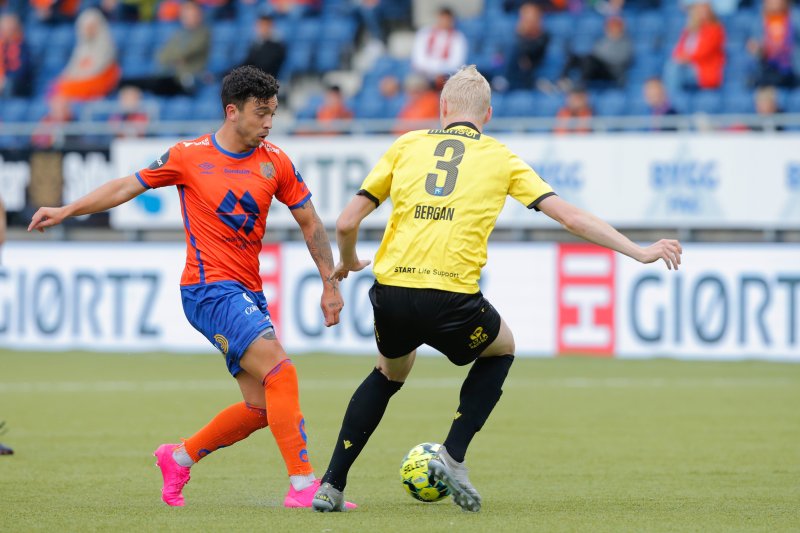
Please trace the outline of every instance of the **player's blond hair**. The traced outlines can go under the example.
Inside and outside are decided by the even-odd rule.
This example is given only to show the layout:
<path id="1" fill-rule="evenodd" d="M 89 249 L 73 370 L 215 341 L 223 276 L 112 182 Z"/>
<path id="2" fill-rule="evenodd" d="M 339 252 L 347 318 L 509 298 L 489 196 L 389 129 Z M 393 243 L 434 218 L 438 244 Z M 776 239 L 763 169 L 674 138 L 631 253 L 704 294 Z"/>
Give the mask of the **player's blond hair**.
<path id="1" fill-rule="evenodd" d="M 442 89 L 441 98 L 447 101 L 449 115 L 458 115 L 482 120 L 491 105 L 491 89 L 489 83 L 478 71 L 475 65 L 468 65 L 463 67 L 449 78 Z"/>

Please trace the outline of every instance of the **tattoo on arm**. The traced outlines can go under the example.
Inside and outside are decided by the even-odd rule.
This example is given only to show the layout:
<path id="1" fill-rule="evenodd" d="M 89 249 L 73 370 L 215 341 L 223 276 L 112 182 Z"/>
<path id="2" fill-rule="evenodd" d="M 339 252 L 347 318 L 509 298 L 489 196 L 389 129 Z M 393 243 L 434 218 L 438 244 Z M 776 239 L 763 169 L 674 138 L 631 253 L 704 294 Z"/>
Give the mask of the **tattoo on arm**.
<path id="1" fill-rule="evenodd" d="M 311 209 L 313 212 L 313 224 L 309 226 L 309 232 L 304 231 L 304 235 L 307 246 L 311 256 L 318 268 L 327 267 L 327 270 L 332 273 L 334 269 L 334 265 L 330 242 L 328 235 L 321 220 L 314 209 L 312 203 L 308 202 L 299 209 Z M 329 275 L 324 281 L 329 284 L 336 292 L 338 289 L 337 282 Z"/>

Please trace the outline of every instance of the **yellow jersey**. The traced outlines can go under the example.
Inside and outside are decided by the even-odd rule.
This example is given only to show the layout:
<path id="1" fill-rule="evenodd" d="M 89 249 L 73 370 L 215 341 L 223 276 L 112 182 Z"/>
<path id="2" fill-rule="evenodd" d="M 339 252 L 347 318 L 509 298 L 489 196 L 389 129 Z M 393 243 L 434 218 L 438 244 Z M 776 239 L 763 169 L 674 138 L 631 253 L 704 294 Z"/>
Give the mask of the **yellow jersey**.
<path id="1" fill-rule="evenodd" d="M 366 196 L 378 205 L 391 196 L 393 208 L 380 246 L 375 257 L 373 272 L 381 284 L 413 288 L 428 288 L 471 294 L 479 291 L 478 283 L 481 269 L 486 264 L 488 239 L 508 195 L 534 210 L 541 200 L 554 194 L 552 189 L 534 170 L 503 144 L 491 137 L 481 133 L 471 123 L 457 123 L 442 129 L 412 131 L 398 138 L 366 177 L 358 194 Z"/>

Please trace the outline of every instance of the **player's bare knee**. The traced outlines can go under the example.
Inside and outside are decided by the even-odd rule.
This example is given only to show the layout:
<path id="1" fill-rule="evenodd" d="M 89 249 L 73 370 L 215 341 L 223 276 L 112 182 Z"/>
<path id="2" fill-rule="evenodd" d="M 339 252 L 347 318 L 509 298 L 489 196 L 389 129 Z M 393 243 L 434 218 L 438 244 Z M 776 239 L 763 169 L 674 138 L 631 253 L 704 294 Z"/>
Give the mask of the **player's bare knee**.
<path id="1" fill-rule="evenodd" d="M 376 367 L 388 380 L 398 382 L 405 382 L 412 368 L 416 353 L 412 353 L 398 358 L 388 358 L 382 355 L 379 355 Z"/>
<path id="2" fill-rule="evenodd" d="M 480 357 L 485 357 L 503 355 L 515 355 L 515 342 L 513 334 L 510 329 L 503 320 L 498 335 L 492 343 L 481 353 Z"/>

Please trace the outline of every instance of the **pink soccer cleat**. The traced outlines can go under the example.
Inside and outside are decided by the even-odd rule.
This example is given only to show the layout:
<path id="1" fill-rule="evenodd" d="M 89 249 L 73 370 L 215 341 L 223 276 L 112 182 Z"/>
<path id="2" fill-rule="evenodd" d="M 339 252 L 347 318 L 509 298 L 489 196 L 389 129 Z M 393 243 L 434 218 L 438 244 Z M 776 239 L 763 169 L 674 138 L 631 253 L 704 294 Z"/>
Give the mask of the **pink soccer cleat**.
<path id="1" fill-rule="evenodd" d="M 156 449 L 153 455 L 157 458 L 156 464 L 161 470 L 163 478 L 162 499 L 167 505 L 174 506 L 184 506 L 184 498 L 181 491 L 190 479 L 190 468 L 179 465 L 173 458 L 173 450 L 179 445 L 175 444 L 163 444 Z"/>
<path id="2" fill-rule="evenodd" d="M 321 484 L 321 479 L 316 479 L 310 486 L 303 490 L 298 491 L 291 487 L 284 500 L 284 506 L 288 508 L 311 508 L 314 497 Z M 357 505 L 351 502 L 344 502 L 347 510 L 357 508 Z"/>

